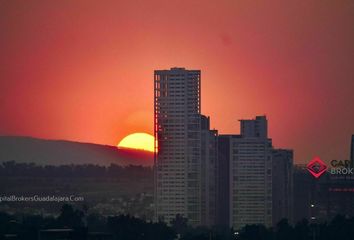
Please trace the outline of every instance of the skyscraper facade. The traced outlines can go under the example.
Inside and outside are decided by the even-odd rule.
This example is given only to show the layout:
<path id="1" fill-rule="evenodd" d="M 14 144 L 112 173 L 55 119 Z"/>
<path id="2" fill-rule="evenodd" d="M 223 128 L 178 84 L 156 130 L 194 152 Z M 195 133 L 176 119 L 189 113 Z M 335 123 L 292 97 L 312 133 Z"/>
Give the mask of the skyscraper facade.
<path id="1" fill-rule="evenodd" d="M 223 226 L 229 226 L 230 224 L 230 166 L 231 146 L 230 142 L 232 141 L 232 137 L 239 137 L 239 135 L 218 135 L 218 160 L 217 169 L 218 173 L 217 190 L 217 224 Z"/>
<path id="2" fill-rule="evenodd" d="M 281 219 L 288 219 L 289 223 L 293 223 L 293 160 L 293 151 L 286 149 L 274 149 L 272 152 L 272 193 L 273 195 L 272 199 L 273 205 L 272 209 L 273 225 L 274 227 Z"/>
<path id="3" fill-rule="evenodd" d="M 218 177 L 217 166 L 217 146 L 218 132 L 215 130 L 210 130 L 210 118 L 202 115 L 201 118 L 201 184 L 202 188 L 201 195 L 201 225 L 206 226 L 210 226 L 214 225 L 216 221 L 217 207 L 217 181 Z"/>
<path id="4" fill-rule="evenodd" d="M 227 146 L 223 146 L 224 149 L 229 149 L 228 153 L 219 153 L 219 156 L 225 155 L 229 162 L 229 192 L 223 195 L 229 195 L 229 226 L 235 229 L 239 229 L 248 224 L 263 224 L 266 226 L 272 226 L 272 144 L 271 139 L 268 139 L 267 132 L 267 121 L 265 116 L 257 116 L 256 119 L 248 120 L 240 120 L 241 124 L 241 135 L 220 135 L 219 139 L 222 139 L 222 144 Z M 222 165 L 221 161 L 226 161 L 219 157 L 219 165 Z"/>
<path id="5" fill-rule="evenodd" d="M 207 225 L 208 217 L 213 210 L 213 205 L 215 201 L 213 195 L 216 178 L 212 173 L 217 170 L 211 169 L 216 167 L 216 140 L 217 132 L 209 130 L 209 119 L 201 115 L 201 106 L 200 102 L 201 96 L 201 74 L 200 70 L 187 70 L 183 68 L 172 68 L 169 70 L 156 70 L 154 73 L 154 133 L 156 141 L 155 146 L 155 159 L 154 163 L 155 185 L 155 215 L 156 219 L 161 219 L 168 223 L 178 214 L 186 217 L 191 225 Z"/>

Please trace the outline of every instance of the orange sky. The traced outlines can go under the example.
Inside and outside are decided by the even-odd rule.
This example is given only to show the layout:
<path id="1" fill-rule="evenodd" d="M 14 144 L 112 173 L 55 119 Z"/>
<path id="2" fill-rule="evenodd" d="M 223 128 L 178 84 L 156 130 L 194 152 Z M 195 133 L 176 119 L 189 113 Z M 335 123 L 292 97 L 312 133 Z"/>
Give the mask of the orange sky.
<path id="1" fill-rule="evenodd" d="M 294 148 L 297 162 L 304 162 L 316 155 L 327 161 L 334 158 L 348 158 L 350 135 L 354 133 L 354 3 L 350 1 L 305 0 L 301 1 L 205 1 L 160 0 L 138 1 L 0 1 L 0 135 L 27 135 L 44 138 L 73 140 L 114 145 L 127 134 L 140 131 L 152 133 L 153 91 L 153 70 L 176 66 L 202 70 L 202 113 L 211 116 L 212 125 L 222 133 L 238 133 L 238 119 L 252 117 L 258 114 L 268 114 L 271 136 L 276 147 Z"/>

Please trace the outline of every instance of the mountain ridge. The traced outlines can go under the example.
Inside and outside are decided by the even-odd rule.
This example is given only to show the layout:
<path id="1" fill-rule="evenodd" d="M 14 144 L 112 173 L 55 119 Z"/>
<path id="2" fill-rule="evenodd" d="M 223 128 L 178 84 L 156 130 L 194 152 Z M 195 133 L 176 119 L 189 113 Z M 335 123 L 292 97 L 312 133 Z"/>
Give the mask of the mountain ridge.
<path id="1" fill-rule="evenodd" d="M 92 143 L 63 140 L 54 140 L 37 138 L 29 136 L 0 136 L 0 162 L 10 161 L 13 160 L 17 162 L 33 162 L 37 164 L 46 165 L 80 164 L 88 164 L 109 165 L 112 163 L 123 166 L 132 165 L 152 166 L 153 162 L 153 153 L 146 151 L 123 148 L 119 148 L 115 146 Z"/>

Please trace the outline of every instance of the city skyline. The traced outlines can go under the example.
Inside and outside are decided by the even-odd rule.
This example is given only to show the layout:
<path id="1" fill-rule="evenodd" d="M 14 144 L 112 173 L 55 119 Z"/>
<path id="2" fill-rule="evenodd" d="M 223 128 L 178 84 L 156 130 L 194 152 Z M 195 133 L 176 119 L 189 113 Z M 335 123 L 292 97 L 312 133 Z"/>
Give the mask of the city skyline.
<path id="1" fill-rule="evenodd" d="M 37 240 L 65 239 L 86 240 L 310 240 L 351 240 L 354 232 L 354 1 L 313 0 L 297 1 L 269 0 L 148 0 L 102 0 L 98 1 L 76 0 L 46 1 L 0 0 L 0 239 Z"/>
<path id="2" fill-rule="evenodd" d="M 152 1 L 148 4 L 143 4 L 109 1 L 105 4 L 100 3 L 68 2 L 57 5 L 43 1 L 34 2 L 0 1 L 0 17 L 1 49 L 0 94 L 0 135 L 23 135 L 51 139 L 61 139 L 115 145 L 128 134 L 139 132 L 153 133 L 152 86 L 150 81 L 153 69 L 168 69 L 174 66 L 202 70 L 203 78 L 201 104 L 203 113 L 211 117 L 211 127 L 217 129 L 221 134 L 238 133 L 238 120 L 266 114 L 270 122 L 269 131 L 277 147 L 294 149 L 295 163 L 304 163 L 317 154 L 326 161 L 348 158 L 350 149 L 348 142 L 354 131 L 353 93 L 353 51 L 354 31 L 352 27 L 354 7 L 351 2 L 309 1 L 300 4 L 278 1 L 255 3 L 224 1 L 218 3 L 194 1 L 188 5 L 175 1 L 168 2 Z"/>
<path id="3" fill-rule="evenodd" d="M 238 230 L 247 225 L 262 224 L 267 227 L 275 226 L 281 219 L 286 218 L 293 223 L 292 209 L 293 177 L 293 149 L 277 149 L 272 143 L 272 139 L 268 134 L 268 121 L 266 116 L 257 116 L 251 119 L 240 120 L 240 134 L 225 135 L 219 134 L 217 129 L 210 130 L 210 117 L 205 116 L 201 110 L 201 97 L 202 71 L 175 67 L 168 70 L 154 70 L 154 134 L 155 140 L 154 169 L 154 221 L 162 220 L 166 223 L 170 223 L 178 216 L 185 217 L 192 226 L 204 226 L 223 225 Z"/>

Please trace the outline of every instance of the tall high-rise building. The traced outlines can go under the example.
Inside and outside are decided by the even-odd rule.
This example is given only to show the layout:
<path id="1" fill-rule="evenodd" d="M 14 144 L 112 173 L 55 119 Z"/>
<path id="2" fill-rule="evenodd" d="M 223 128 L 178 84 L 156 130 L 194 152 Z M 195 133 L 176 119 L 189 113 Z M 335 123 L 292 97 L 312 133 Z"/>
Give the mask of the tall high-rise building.
<path id="1" fill-rule="evenodd" d="M 275 226 L 281 220 L 285 218 L 288 219 L 289 223 L 293 223 L 293 151 L 285 149 L 274 149 L 272 152 L 272 191 L 273 195 L 272 199 L 273 205 L 272 209 L 273 225 Z"/>
<path id="2" fill-rule="evenodd" d="M 231 147 L 231 141 L 233 136 L 237 137 L 240 135 L 218 135 L 218 160 L 217 169 L 218 173 L 217 178 L 218 179 L 217 184 L 217 224 L 224 226 L 230 226 L 230 167 Z"/>
<path id="3" fill-rule="evenodd" d="M 178 214 L 187 218 L 189 223 L 193 225 L 208 225 L 216 217 L 210 217 L 215 209 L 215 202 L 216 174 L 214 174 L 216 166 L 216 142 L 217 132 L 209 130 L 209 119 L 201 115 L 201 106 L 200 102 L 201 92 L 201 70 L 187 70 L 183 68 L 172 68 L 168 70 L 155 70 L 154 75 L 154 133 L 156 141 L 156 146 L 154 167 L 155 181 L 155 217 L 169 223 Z"/>
<path id="4" fill-rule="evenodd" d="M 217 142 L 218 132 L 215 130 L 210 130 L 210 118 L 202 115 L 201 118 L 201 184 L 202 188 L 201 197 L 201 225 L 207 226 L 211 226 L 216 223 L 217 205 L 217 178 L 218 174 L 217 169 Z"/>
<path id="5" fill-rule="evenodd" d="M 228 166 L 229 174 L 229 192 L 225 194 L 221 188 L 219 194 L 228 195 L 229 199 L 229 226 L 235 229 L 239 229 L 248 224 L 263 224 L 268 227 L 272 226 L 272 142 L 267 135 L 267 121 L 265 116 L 258 116 L 254 120 L 240 120 L 241 124 L 241 135 L 220 135 L 219 138 L 219 152 L 219 165 L 226 169 Z M 220 207 L 219 215 L 221 211 L 222 218 L 225 218 L 225 210 Z M 221 153 L 221 148 L 227 151 L 226 153 Z M 227 158 L 229 163 L 225 163 Z M 219 188 L 223 187 L 219 183 Z"/>
<path id="6" fill-rule="evenodd" d="M 316 192 L 315 186 L 318 179 L 315 178 L 308 172 L 306 164 L 297 164 L 293 166 L 293 183 L 294 181 L 293 190 L 293 223 L 296 223 L 305 219 L 311 221 L 311 215 L 313 215 L 315 210 L 317 210 L 310 206 L 317 204 L 314 200 L 314 196 Z M 321 176 L 320 180 L 323 178 Z"/>

